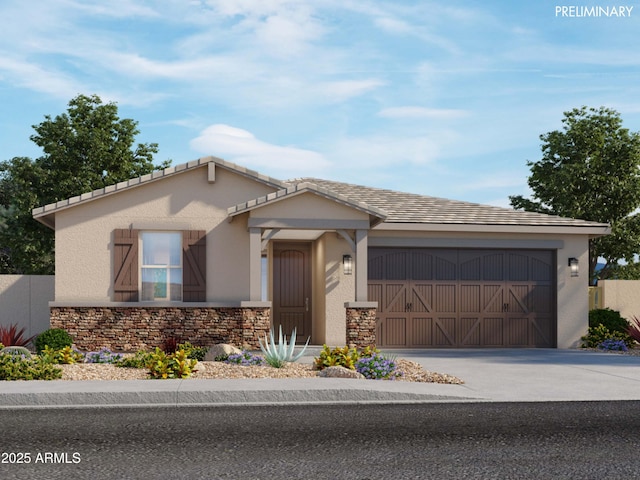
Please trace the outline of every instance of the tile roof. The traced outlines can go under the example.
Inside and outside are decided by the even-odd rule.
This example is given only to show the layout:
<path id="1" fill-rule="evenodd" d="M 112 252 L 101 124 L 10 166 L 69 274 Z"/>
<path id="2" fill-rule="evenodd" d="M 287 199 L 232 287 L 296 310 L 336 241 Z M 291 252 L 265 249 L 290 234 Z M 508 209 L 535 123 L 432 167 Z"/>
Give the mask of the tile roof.
<path id="1" fill-rule="evenodd" d="M 99 198 L 200 167 L 212 162 L 216 165 L 272 187 L 278 191 L 271 194 L 229 208 L 228 215 L 234 216 L 264 203 L 280 200 L 280 198 L 305 191 L 309 191 L 368 213 L 388 224 L 393 224 L 486 225 L 515 226 L 587 227 L 599 229 L 609 229 L 607 224 L 484 205 L 473 203 L 370 187 L 314 178 L 304 178 L 282 181 L 216 157 L 206 157 L 172 167 L 61 201 L 32 209 L 34 218 L 53 228 L 55 224 L 54 214 L 58 211 Z"/>
<path id="2" fill-rule="evenodd" d="M 511 209 L 460 201 L 370 187 L 314 178 L 301 178 L 287 181 L 288 184 L 311 183 L 342 196 L 356 200 L 386 212 L 385 223 L 453 224 L 468 225 L 513 225 L 583 227 L 609 227 L 606 224 L 531 212 L 519 211 Z"/>

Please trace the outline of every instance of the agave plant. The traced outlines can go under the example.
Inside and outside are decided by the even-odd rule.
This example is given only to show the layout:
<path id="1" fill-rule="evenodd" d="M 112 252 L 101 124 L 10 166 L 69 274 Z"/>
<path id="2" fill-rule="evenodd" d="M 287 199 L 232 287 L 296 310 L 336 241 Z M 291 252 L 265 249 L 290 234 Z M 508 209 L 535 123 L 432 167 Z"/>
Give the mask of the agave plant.
<path id="1" fill-rule="evenodd" d="M 279 339 L 277 345 L 275 341 L 273 327 L 270 331 L 270 339 L 268 340 L 265 333 L 264 344 L 259 338 L 260 347 L 266 362 L 273 367 L 278 368 L 284 366 L 285 362 L 294 362 L 300 358 L 304 353 L 309 343 L 310 336 L 301 351 L 294 355 L 294 351 L 296 344 L 296 330 L 294 327 L 288 346 L 286 336 L 283 336 L 282 327 L 280 324 L 279 333 Z"/>

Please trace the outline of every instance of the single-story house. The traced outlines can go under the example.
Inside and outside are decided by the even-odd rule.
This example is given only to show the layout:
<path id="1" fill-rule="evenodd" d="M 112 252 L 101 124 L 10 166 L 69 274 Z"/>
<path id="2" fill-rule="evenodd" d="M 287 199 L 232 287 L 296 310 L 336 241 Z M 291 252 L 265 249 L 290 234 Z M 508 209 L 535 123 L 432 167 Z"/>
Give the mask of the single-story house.
<path id="1" fill-rule="evenodd" d="M 206 157 L 35 209 L 34 218 L 55 230 L 55 300 L 49 304 L 51 328 L 66 328 L 81 348 L 108 347 L 121 350 L 155 347 L 171 336 L 203 346 L 223 342 L 254 347 L 269 328 L 282 326 L 287 335 L 296 327 L 299 340 L 334 346 L 349 344 L 420 348 L 449 347 L 575 347 L 588 327 L 588 239 L 610 233 L 609 225 L 312 178 L 281 181 L 214 157 Z"/>

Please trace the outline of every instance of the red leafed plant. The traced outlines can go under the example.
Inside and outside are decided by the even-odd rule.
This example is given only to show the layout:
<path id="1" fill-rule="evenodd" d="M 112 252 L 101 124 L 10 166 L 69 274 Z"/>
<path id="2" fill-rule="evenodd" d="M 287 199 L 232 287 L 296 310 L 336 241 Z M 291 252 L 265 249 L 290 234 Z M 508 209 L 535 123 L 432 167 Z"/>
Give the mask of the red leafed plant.
<path id="1" fill-rule="evenodd" d="M 164 339 L 164 340 L 162 344 L 161 350 L 166 353 L 168 354 L 173 353 L 178 349 L 178 345 L 180 341 L 179 337 L 173 336 L 169 336 Z"/>
<path id="2" fill-rule="evenodd" d="M 640 343 L 640 318 L 634 316 L 629 319 L 629 326 L 627 329 L 627 334 L 635 340 L 635 341 Z"/>
<path id="3" fill-rule="evenodd" d="M 27 328 L 23 328 L 19 330 L 16 324 L 13 324 L 7 327 L 0 325 L 0 343 L 6 346 L 26 346 L 33 340 L 34 336 L 28 338 L 24 338 L 24 333 Z"/>

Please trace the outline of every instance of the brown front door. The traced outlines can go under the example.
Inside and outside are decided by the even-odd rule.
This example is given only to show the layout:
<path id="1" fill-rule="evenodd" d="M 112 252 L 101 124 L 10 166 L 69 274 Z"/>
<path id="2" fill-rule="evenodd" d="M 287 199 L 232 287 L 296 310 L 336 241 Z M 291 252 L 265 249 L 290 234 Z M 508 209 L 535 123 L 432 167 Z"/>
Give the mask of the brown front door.
<path id="1" fill-rule="evenodd" d="M 293 329 L 296 328 L 297 336 L 297 343 L 304 343 L 311 334 L 311 247 L 309 243 L 286 243 L 278 242 L 274 244 L 273 275 L 273 323 L 275 334 L 278 334 L 279 326 L 282 325 L 283 333 L 289 338 Z"/>

